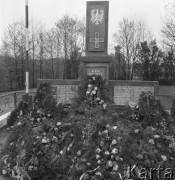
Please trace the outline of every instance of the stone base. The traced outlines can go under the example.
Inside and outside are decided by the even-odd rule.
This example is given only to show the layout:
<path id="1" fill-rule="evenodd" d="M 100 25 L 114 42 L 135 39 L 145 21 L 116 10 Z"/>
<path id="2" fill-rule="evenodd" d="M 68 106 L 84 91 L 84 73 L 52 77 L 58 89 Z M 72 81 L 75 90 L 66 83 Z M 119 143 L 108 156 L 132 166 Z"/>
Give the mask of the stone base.
<path id="1" fill-rule="evenodd" d="M 85 56 L 80 58 L 81 62 L 80 69 L 81 69 L 79 75 L 80 73 L 80 78 L 78 79 L 84 79 L 87 75 L 91 75 L 95 74 L 96 75 L 101 75 L 108 83 L 109 77 L 109 64 L 111 63 L 112 59 L 112 57 L 108 56 Z"/>

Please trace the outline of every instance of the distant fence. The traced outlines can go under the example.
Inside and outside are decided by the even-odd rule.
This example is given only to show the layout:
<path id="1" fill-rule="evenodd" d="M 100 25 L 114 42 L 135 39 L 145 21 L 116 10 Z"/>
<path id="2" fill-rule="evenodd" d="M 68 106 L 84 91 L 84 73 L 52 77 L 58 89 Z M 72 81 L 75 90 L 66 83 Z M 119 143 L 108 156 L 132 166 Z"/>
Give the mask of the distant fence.
<path id="1" fill-rule="evenodd" d="M 21 91 L 17 91 L 0 95 L 0 116 L 10 111 L 11 111 L 17 107 L 19 103 L 22 99 L 22 96 L 25 95 L 25 91 L 23 90 Z M 33 95 L 36 93 L 36 89 L 32 89 L 31 91 L 30 89 L 30 94 Z"/>
<path id="2" fill-rule="evenodd" d="M 159 98 L 161 102 L 165 108 L 166 110 L 170 110 L 172 106 L 172 102 L 174 97 L 175 99 L 175 95 L 160 94 L 159 94 Z"/>

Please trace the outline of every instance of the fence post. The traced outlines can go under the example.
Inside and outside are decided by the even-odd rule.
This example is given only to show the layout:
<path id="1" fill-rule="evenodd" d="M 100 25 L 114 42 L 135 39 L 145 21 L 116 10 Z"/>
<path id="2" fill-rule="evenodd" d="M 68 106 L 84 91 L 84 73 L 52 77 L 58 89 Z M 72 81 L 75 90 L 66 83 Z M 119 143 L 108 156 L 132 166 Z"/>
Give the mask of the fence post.
<path id="1" fill-rule="evenodd" d="M 17 93 L 15 91 L 14 96 L 14 107 L 16 110 L 17 104 Z"/>

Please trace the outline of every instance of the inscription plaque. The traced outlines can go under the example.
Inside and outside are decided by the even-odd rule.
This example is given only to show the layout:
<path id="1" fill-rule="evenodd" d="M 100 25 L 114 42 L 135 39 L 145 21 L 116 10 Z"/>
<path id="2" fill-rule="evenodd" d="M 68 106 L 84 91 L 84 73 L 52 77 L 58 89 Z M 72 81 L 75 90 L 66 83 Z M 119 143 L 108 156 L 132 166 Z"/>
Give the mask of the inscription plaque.
<path id="1" fill-rule="evenodd" d="M 52 85 L 53 93 L 54 96 L 57 100 L 57 102 L 68 103 L 72 103 L 72 101 L 77 95 L 78 85 Z"/>
<path id="2" fill-rule="evenodd" d="M 129 102 L 132 101 L 136 103 L 138 103 L 139 99 L 140 96 L 143 91 L 146 92 L 148 92 L 149 91 L 153 93 L 154 96 L 154 87 L 150 86 L 114 86 L 114 103 L 117 105 L 128 105 Z"/>
<path id="3" fill-rule="evenodd" d="M 105 68 L 87 68 L 87 75 L 95 75 L 93 74 L 97 75 L 101 75 L 104 79 L 105 77 L 105 73 L 106 75 L 105 70 Z"/>

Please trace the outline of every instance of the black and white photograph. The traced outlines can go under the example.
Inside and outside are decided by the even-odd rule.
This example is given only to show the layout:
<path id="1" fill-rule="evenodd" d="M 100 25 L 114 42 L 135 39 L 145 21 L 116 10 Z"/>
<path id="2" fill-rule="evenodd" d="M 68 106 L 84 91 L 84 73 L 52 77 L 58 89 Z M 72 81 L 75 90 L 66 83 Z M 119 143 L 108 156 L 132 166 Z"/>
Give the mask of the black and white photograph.
<path id="1" fill-rule="evenodd" d="M 61 0 L 0 0 L 0 180 L 175 180 L 175 0 Z"/>

